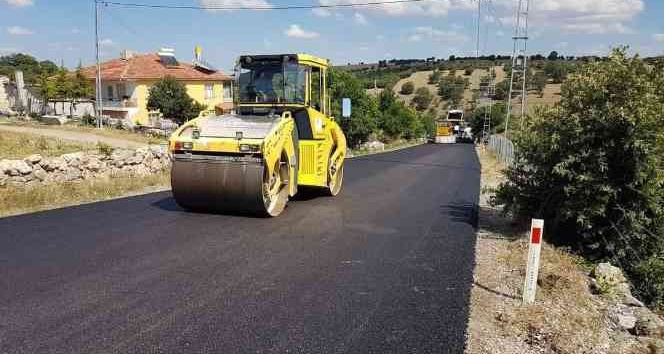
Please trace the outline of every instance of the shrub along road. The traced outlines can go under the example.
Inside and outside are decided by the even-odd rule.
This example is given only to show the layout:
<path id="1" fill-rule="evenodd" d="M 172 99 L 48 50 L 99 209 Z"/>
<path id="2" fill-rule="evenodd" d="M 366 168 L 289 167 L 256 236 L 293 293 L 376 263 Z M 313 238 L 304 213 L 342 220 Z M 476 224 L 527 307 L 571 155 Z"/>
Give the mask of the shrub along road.
<path id="1" fill-rule="evenodd" d="M 145 353 L 285 353 L 463 353 L 474 264 L 476 209 L 480 180 L 479 166 L 473 145 L 428 145 L 347 160 L 345 187 L 339 197 L 300 197 L 278 218 L 271 219 L 183 212 L 174 202 L 169 191 L 8 218 L 0 219 L 0 353 Z"/>

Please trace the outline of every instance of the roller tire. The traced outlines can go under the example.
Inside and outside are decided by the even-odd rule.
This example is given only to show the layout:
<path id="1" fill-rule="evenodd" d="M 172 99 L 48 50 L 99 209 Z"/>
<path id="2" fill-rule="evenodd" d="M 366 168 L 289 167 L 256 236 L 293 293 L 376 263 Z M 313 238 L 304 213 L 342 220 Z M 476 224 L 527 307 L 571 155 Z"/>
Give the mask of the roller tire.
<path id="1" fill-rule="evenodd" d="M 325 193 L 330 196 L 335 196 L 339 194 L 342 188 L 343 183 L 344 167 L 345 163 L 342 162 L 341 166 L 338 170 L 334 172 L 330 170 L 328 172 L 328 181 L 327 186 L 325 189 Z M 332 166 L 332 162 L 330 159 L 329 165 Z"/>

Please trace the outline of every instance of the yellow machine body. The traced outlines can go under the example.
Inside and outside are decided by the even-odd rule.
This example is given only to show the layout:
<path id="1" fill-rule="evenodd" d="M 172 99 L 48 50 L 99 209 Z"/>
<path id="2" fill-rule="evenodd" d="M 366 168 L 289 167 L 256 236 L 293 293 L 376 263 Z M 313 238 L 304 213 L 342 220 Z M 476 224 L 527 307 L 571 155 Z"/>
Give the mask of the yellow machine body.
<path id="1" fill-rule="evenodd" d="M 201 117 L 188 122 L 175 131 L 170 138 L 169 149 L 174 159 L 171 177 L 175 200 L 185 208 L 241 212 L 256 212 L 276 216 L 283 210 L 289 196 L 294 196 L 300 186 L 317 187 L 331 195 L 335 195 L 340 191 L 343 175 L 343 164 L 346 154 L 346 139 L 341 129 L 331 116 L 327 88 L 328 60 L 304 54 L 242 56 L 238 61 L 239 70 L 236 96 L 235 113 L 226 115 Z"/>

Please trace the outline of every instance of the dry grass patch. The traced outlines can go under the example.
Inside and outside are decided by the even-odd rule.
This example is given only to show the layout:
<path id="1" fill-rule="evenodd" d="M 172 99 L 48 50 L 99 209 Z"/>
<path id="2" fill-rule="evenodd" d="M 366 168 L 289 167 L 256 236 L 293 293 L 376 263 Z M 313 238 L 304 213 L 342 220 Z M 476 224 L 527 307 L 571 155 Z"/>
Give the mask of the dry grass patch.
<path id="1" fill-rule="evenodd" d="M 157 138 L 120 129 L 108 128 L 99 129 L 95 127 L 86 125 L 81 125 L 77 123 L 71 123 L 60 126 L 56 125 L 52 125 L 42 124 L 38 122 L 30 121 L 13 121 L 8 125 L 19 126 L 64 131 L 79 132 L 104 137 L 121 139 L 140 143 L 157 145 L 162 142 L 168 140 L 163 138 Z"/>
<path id="2" fill-rule="evenodd" d="M 93 179 L 77 182 L 57 183 L 40 186 L 21 188 L 14 188 L 6 187 L 0 188 L 0 217 L 51 209 L 111 199 L 115 198 L 164 190 L 170 187 L 170 175 L 168 170 L 164 172 L 145 177 L 121 177 L 101 179 Z"/>
<path id="3" fill-rule="evenodd" d="M 609 340 L 606 325 L 605 309 L 603 304 L 590 294 L 587 276 L 580 269 L 580 259 L 545 244 L 542 250 L 538 287 L 537 302 L 530 306 L 517 306 L 507 320 L 500 323 L 504 335 L 521 334 L 528 345 L 547 351 L 558 353 L 604 353 L 608 348 Z M 512 241 L 508 248 L 499 258 L 509 268 L 519 270 L 513 280 L 516 284 L 522 282 L 525 276 L 525 265 L 528 249 L 528 242 L 524 240 Z M 518 298 L 522 295 L 519 289 Z"/>
<path id="4" fill-rule="evenodd" d="M 53 157 L 68 153 L 86 150 L 90 150 L 97 147 L 91 144 L 79 143 L 52 138 L 37 136 L 31 134 L 0 131 L 0 159 L 20 159 L 33 154 L 39 154 L 46 157 Z"/>

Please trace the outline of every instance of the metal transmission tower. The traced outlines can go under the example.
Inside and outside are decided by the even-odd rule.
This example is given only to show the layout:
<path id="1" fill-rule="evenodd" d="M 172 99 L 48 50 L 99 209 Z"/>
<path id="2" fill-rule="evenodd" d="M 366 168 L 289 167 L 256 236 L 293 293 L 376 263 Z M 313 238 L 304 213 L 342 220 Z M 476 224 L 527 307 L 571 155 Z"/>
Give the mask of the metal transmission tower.
<path id="1" fill-rule="evenodd" d="M 488 143 L 491 132 L 491 122 L 493 99 L 495 92 L 495 72 L 493 68 L 489 68 L 489 76 L 480 79 L 479 88 L 479 106 L 485 106 L 482 135 L 482 142 L 484 147 Z M 479 64 L 480 52 L 481 23 L 482 9 L 482 2 L 491 0 L 477 0 L 478 4 L 477 17 L 477 31 L 476 54 L 477 60 Z"/>
<path id="2" fill-rule="evenodd" d="M 520 105 L 519 116 L 522 127 L 527 103 L 527 79 L 528 61 L 527 52 L 528 30 L 528 20 L 530 0 L 518 0 L 518 5 L 516 10 L 513 42 L 512 67 L 510 81 L 510 87 L 507 105 L 507 113 L 505 123 L 505 137 L 508 137 L 509 127 L 509 120 L 514 107 L 512 107 L 512 100 L 514 96 L 521 96 L 518 105 Z"/>
<path id="3" fill-rule="evenodd" d="M 484 115 L 482 134 L 482 141 L 484 147 L 488 144 L 491 133 L 491 129 L 492 127 L 491 123 L 493 99 L 495 95 L 495 70 L 490 67 L 488 79 L 480 82 L 480 106 L 485 106 Z"/>

